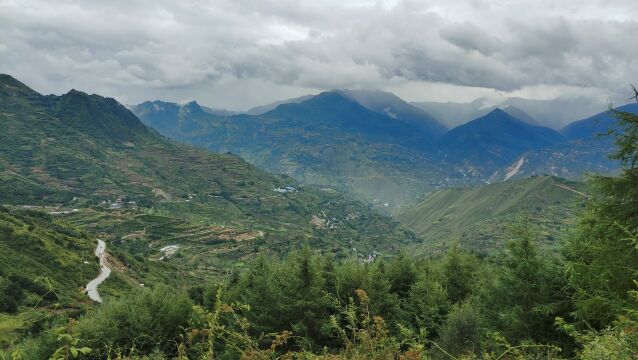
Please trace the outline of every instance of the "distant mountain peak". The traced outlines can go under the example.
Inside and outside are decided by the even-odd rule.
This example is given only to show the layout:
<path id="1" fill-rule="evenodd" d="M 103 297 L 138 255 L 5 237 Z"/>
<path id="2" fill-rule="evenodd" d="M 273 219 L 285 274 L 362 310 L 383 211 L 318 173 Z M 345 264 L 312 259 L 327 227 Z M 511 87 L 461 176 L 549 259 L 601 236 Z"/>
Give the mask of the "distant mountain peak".
<path id="1" fill-rule="evenodd" d="M 48 96 L 47 98 L 51 105 L 51 110 L 53 114 L 66 124 L 95 137 L 116 142 L 137 140 L 148 137 L 151 132 L 133 113 L 114 99 L 93 94 L 89 95 L 84 92 L 73 89 L 61 96 Z"/>
<path id="2" fill-rule="evenodd" d="M 201 112 L 199 111 L 203 112 L 203 110 L 201 106 L 195 101 L 191 101 L 181 105 L 182 111 L 185 111 L 183 110 L 194 112 L 192 111 Z"/>
<path id="3" fill-rule="evenodd" d="M 363 109 L 361 105 L 337 92 L 331 91 L 326 91 L 299 102 L 283 103 L 278 105 L 273 109 L 265 113 L 264 115 L 271 114 L 275 114 L 281 111 L 284 111 L 288 109 L 295 109 L 299 107 L 304 107 L 323 108 L 327 110 L 333 110 L 338 107 L 354 105 Z"/>
<path id="4" fill-rule="evenodd" d="M 316 95 L 305 95 L 300 97 L 274 102 L 269 104 L 257 106 L 253 107 L 242 113 L 250 115 L 261 115 L 266 113 L 274 109 L 278 106 L 284 104 L 295 103 L 299 103 L 309 99 Z"/>
<path id="5" fill-rule="evenodd" d="M 195 108 L 200 108 L 201 110 L 202 106 L 195 100 L 185 102 L 181 103 L 178 104 L 182 107 Z"/>
<path id="6" fill-rule="evenodd" d="M 475 119 L 465 124 L 466 125 L 476 122 L 480 123 L 481 122 L 492 122 L 496 121 L 501 122 L 506 122 L 526 124 L 526 123 L 519 119 L 513 116 L 506 111 L 500 108 L 494 108 L 486 114 Z M 461 125 L 460 127 L 465 125 Z"/>
<path id="7" fill-rule="evenodd" d="M 560 131 L 565 137 L 571 140 L 592 140 L 606 133 L 610 130 L 616 130 L 619 126 L 617 120 L 612 111 L 607 110 L 587 118 L 573 122 L 563 127 Z M 623 112 L 638 114 L 638 104 L 634 103 L 623 105 L 614 109 Z M 611 140 L 611 138 L 607 136 L 606 140 Z"/>
<path id="8" fill-rule="evenodd" d="M 88 95 L 87 93 L 77 90 L 73 88 L 69 90 L 65 95 Z"/>
<path id="9" fill-rule="evenodd" d="M 376 89 L 360 89 L 356 90 L 342 89 L 332 91 L 340 94 L 350 100 L 356 102 L 366 108 L 392 119 L 400 121 L 419 128 L 433 140 L 440 138 L 448 129 L 438 121 L 438 120 L 422 109 L 408 103 L 393 93 Z"/>
<path id="10" fill-rule="evenodd" d="M 511 117 L 507 112 L 500 108 L 495 108 L 486 115 L 487 116 L 504 116 Z"/>
<path id="11" fill-rule="evenodd" d="M 339 91 L 331 90 L 333 91 L 325 91 L 318 94 L 302 102 L 306 102 L 311 101 L 314 99 L 336 99 L 340 101 L 355 102 L 357 102 L 352 99 L 351 99 L 343 93 Z"/>
<path id="12" fill-rule="evenodd" d="M 521 109 L 517 107 L 512 105 L 507 106 L 502 109 L 509 114 L 509 115 L 526 123 L 537 126 L 541 126 L 540 125 L 537 120 L 526 112 Z"/>
<path id="13" fill-rule="evenodd" d="M 482 175 L 488 176 L 506 164 L 510 164 L 527 151 L 561 143 L 566 141 L 560 134 L 549 128 L 529 124 L 512 116 L 502 109 L 497 108 L 492 110 L 487 114 L 455 128 L 446 133 L 439 142 L 440 147 L 447 155 L 447 159 L 453 161 L 458 164 L 463 163 L 470 164 L 465 166 L 469 170 L 479 167 L 486 169 Z"/>

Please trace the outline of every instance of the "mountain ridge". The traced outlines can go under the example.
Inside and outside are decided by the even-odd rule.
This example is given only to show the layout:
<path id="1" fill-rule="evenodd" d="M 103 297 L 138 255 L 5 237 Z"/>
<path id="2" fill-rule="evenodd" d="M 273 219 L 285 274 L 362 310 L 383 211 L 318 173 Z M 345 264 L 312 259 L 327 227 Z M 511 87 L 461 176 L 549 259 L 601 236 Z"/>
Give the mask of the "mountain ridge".
<path id="1" fill-rule="evenodd" d="M 435 118 L 425 111 L 406 102 L 397 96 L 391 93 L 378 90 L 354 90 L 342 89 L 332 91 L 342 94 L 369 109 L 388 116 L 393 119 L 395 119 L 417 127 L 425 133 L 430 135 L 433 140 L 440 138 L 448 129 Z"/>
<path id="2" fill-rule="evenodd" d="M 224 117 L 210 115 L 199 117 L 173 113 L 172 120 L 168 121 L 164 113 L 158 113 L 148 106 L 138 106 L 133 109 L 143 122 L 167 136 L 218 152 L 230 151 L 237 154 L 258 166 L 275 172 L 288 174 L 305 183 L 331 186 L 348 191 L 359 198 L 371 203 L 392 206 L 412 199 L 414 195 L 431 189 L 441 176 L 431 174 L 439 170 L 431 165 L 433 149 L 433 137 L 425 134 L 415 125 L 394 119 L 366 108 L 357 102 L 335 92 L 325 92 L 299 103 L 280 104 L 276 108 L 258 116 L 242 114 Z M 418 164 L 417 175 L 409 167 Z"/>
<path id="3" fill-rule="evenodd" d="M 115 100 L 73 91 L 61 96 L 40 95 L 24 86 L 16 95 L 16 84 L 5 80 L 0 86 L 0 121 L 4 130 L 0 135 L 0 203 L 16 205 L 58 205 L 85 209 L 97 207 L 102 216 L 110 222 L 122 220 L 112 219 L 104 204 L 116 204 L 114 209 L 127 208 L 123 204 L 133 203 L 131 213 L 138 211 L 155 212 L 200 226 L 221 226 L 239 233 L 250 233 L 249 240 L 235 244 L 230 239 L 215 241 L 214 246 L 232 247 L 234 252 L 231 258 L 245 256 L 249 259 L 258 251 L 285 252 L 299 245 L 301 240 L 312 241 L 316 247 L 340 253 L 349 252 L 354 243 L 360 251 L 390 249 L 404 241 L 414 241 L 413 236 L 397 223 L 370 210 L 369 206 L 333 190 L 298 185 L 291 177 L 270 174 L 255 167 L 234 154 L 218 154 L 175 142 L 146 127 L 138 118 Z M 312 225 L 314 217 L 326 218 L 340 220 L 333 228 L 319 228 Z M 87 224 L 100 225 L 98 220 Z M 370 234 L 372 228 L 378 235 Z"/>
<path id="4" fill-rule="evenodd" d="M 485 252 L 501 247 L 506 240 L 509 224 L 515 220 L 524 221 L 540 233 L 545 247 L 554 247 L 559 234 L 575 219 L 578 208 L 587 198 L 585 184 L 550 176 L 537 176 L 473 187 L 460 187 L 439 190 L 428 195 L 414 207 L 404 209 L 397 215 L 397 219 L 423 237 L 425 248 L 435 252 L 441 252 L 454 241 L 460 241 L 463 247 Z"/>
<path id="5" fill-rule="evenodd" d="M 526 151 L 541 148 L 563 142 L 565 139 L 557 132 L 549 128 L 531 125 L 513 117 L 500 109 L 495 109 L 486 115 L 459 126 L 446 133 L 438 142 L 444 160 L 459 164 L 464 164 L 468 171 L 476 172 L 484 177 L 488 177 L 495 172 L 509 164 Z"/>
<path id="6" fill-rule="evenodd" d="M 589 140 L 593 139 L 599 135 L 607 133 L 610 130 L 617 130 L 618 128 L 617 122 L 612 110 L 608 110 L 584 119 L 572 122 L 559 130 L 568 140 Z M 632 103 L 613 108 L 616 111 L 638 114 L 638 104 Z"/>

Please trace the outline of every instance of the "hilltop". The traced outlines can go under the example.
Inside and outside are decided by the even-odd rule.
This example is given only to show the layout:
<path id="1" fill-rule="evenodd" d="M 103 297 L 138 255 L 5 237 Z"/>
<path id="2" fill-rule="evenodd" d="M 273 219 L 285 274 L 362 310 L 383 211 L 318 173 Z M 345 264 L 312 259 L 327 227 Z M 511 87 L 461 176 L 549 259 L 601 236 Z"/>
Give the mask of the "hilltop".
<path id="1" fill-rule="evenodd" d="M 440 139 L 438 144 L 446 161 L 455 164 L 460 171 L 471 176 L 479 176 L 483 178 L 490 179 L 504 167 L 512 162 L 525 151 L 541 148 L 564 142 L 564 138 L 557 132 L 549 128 L 531 125 L 522 121 L 499 109 L 495 109 L 486 115 L 459 126 L 449 131 Z"/>

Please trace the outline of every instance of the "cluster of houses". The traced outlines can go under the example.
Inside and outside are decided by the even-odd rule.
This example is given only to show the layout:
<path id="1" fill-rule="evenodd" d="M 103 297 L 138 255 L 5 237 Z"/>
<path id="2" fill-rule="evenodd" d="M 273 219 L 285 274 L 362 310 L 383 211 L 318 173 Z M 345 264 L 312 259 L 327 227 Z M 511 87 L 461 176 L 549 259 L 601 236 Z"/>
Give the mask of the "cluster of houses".
<path id="1" fill-rule="evenodd" d="M 101 202 L 101 205 L 108 208 L 113 209 L 121 209 L 126 208 L 133 209 L 137 209 L 137 205 L 135 201 L 130 201 L 126 202 L 123 196 L 119 196 L 113 203 L 111 200 L 106 200 Z"/>
<path id="2" fill-rule="evenodd" d="M 296 192 L 296 188 L 292 186 L 287 186 L 285 187 L 279 187 L 274 189 L 275 192 L 283 194 L 292 193 Z"/>
<path id="3" fill-rule="evenodd" d="M 353 246 L 352 250 L 356 256 L 356 257 L 360 262 L 367 263 L 372 263 L 381 253 L 375 250 L 374 249 L 371 253 L 367 254 L 358 253 L 357 249 Z"/>
<path id="4" fill-rule="evenodd" d="M 366 256 L 360 256 L 359 260 L 360 259 L 363 263 L 372 263 L 380 254 L 379 252 L 375 251 L 374 251 Z"/>
<path id="5" fill-rule="evenodd" d="M 160 252 L 164 255 L 158 260 L 163 260 L 171 258 L 176 253 L 179 248 L 179 245 L 169 245 L 160 249 Z"/>
<path id="6" fill-rule="evenodd" d="M 347 214 L 346 219 L 349 221 L 351 221 L 359 219 L 361 215 L 360 212 L 356 211 L 357 212 L 352 212 Z"/>

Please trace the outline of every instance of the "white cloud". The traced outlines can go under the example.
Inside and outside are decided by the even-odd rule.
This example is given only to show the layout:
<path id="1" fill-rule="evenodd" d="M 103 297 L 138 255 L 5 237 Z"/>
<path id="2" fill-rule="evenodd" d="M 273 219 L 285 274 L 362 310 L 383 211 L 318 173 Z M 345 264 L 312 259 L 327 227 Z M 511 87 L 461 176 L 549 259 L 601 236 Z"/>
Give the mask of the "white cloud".
<path id="1" fill-rule="evenodd" d="M 0 0 L 0 72 L 12 74 L 42 92 L 63 93 L 71 87 L 115 97 L 129 103 L 158 98 L 169 100 L 195 99 L 205 104 L 231 108 L 242 108 L 287 97 L 334 88 L 374 87 L 394 91 L 410 100 L 468 100 L 480 96 L 496 97 L 517 96 L 536 98 L 580 95 L 604 99 L 623 95 L 629 83 L 638 81 L 637 10 L 633 0 L 524 0 L 333 1 L 259 0 L 180 1 L 156 0 L 92 2 L 65 0 Z"/>

